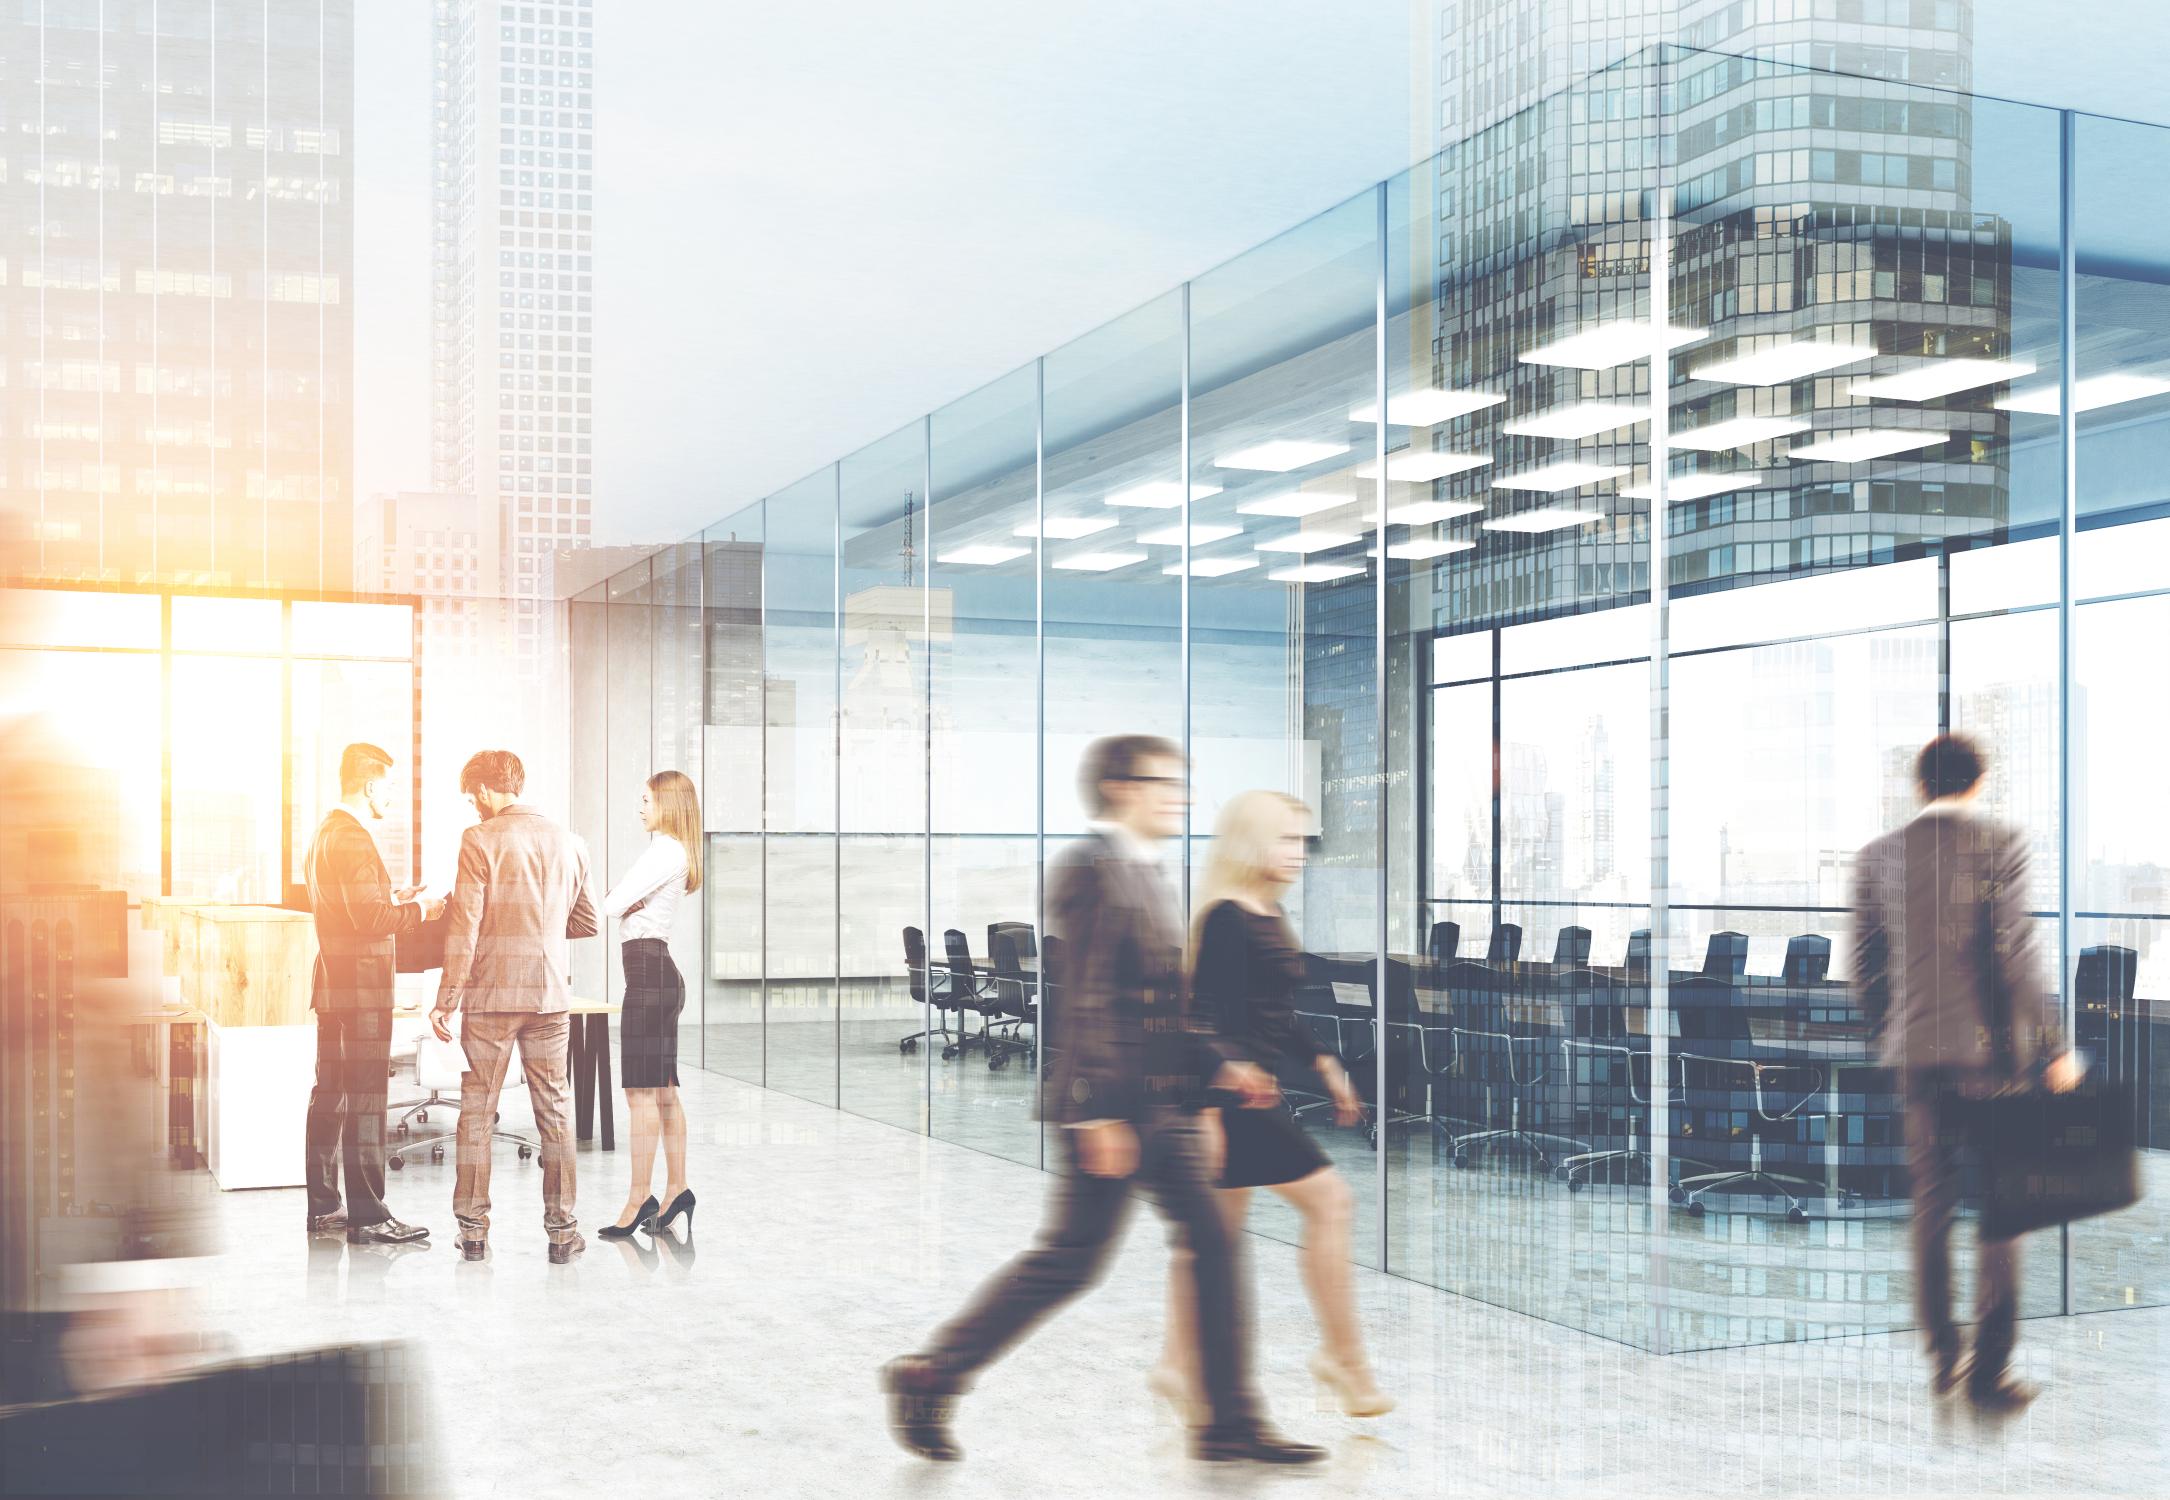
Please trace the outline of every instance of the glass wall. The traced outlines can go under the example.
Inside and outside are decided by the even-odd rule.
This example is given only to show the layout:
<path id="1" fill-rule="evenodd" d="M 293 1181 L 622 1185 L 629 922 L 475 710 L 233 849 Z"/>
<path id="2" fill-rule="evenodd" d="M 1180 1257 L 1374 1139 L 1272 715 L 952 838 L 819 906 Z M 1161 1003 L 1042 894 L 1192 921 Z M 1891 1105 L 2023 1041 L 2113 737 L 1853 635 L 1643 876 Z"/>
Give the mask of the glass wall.
<path id="1" fill-rule="evenodd" d="M 1074 780 L 1084 745 L 1112 731 L 1163 733 L 1187 749 L 1195 788 L 1179 883 L 1193 912 L 1222 808 L 1251 787 L 1299 796 L 1317 819 L 1306 873 L 1284 904 L 1303 951 L 1302 1025 L 1356 1075 L 1366 1117 L 1337 1125 L 1308 1069 L 1283 1068 L 1284 1097 L 1356 1193 L 1356 1257 L 1394 1273 L 1660 1351 L 1904 1328 L 1913 1320 L 1897 1081 L 1877 1064 L 1847 960 L 1856 851 L 1914 815 L 1913 756 L 1940 730 L 1975 735 L 1990 763 L 1981 808 L 2024 833 L 2036 934 L 2068 1029 L 2141 1118 L 2150 1179 L 2170 1147 L 2156 997 L 2170 1004 L 2170 839 L 2147 750 L 2162 738 L 2156 664 L 2170 645 L 2170 268 L 2154 182 L 2170 171 L 2170 133 L 1922 88 L 1682 51 L 1639 56 L 1501 123 L 726 520 L 705 536 L 708 1066 L 1015 1161 L 1054 1165 L 1031 1109 L 1042 1060 L 1038 939 L 1047 863 L 1088 826 Z M 2152 1193 L 2138 1209 L 2029 1243 L 2023 1309 L 2035 1316 L 2170 1301 L 2170 1225 Z M 668 609 L 653 566 L 603 601 Z M 1252 1229 L 1292 1239 L 1295 1217 L 1266 1198 Z M 670 675 L 651 634 L 642 671 Z"/>

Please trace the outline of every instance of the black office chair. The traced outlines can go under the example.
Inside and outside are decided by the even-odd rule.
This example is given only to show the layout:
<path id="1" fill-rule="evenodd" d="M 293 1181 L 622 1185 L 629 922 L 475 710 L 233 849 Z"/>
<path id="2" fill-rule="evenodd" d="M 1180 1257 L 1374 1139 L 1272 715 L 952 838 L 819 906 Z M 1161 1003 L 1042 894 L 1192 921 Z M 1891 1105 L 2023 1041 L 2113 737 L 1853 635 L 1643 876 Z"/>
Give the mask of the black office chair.
<path id="1" fill-rule="evenodd" d="M 1624 970 L 1628 977 L 1648 980 L 1650 972 L 1652 948 L 1651 935 L 1649 929 L 1635 929 L 1629 935 L 1623 961 Z"/>
<path id="2" fill-rule="evenodd" d="M 1511 963 L 1518 960 L 1522 944 L 1523 930 L 1518 924 L 1503 923 L 1494 927 L 1491 933 L 1486 958 L 1486 963 L 1497 964 Z"/>
<path id="3" fill-rule="evenodd" d="M 1575 1087 L 1584 1084 L 1625 1094 L 1627 1108 L 1619 1112 L 1625 1146 L 1589 1150 L 1562 1160 L 1557 1174 L 1573 1192 L 1582 1189 L 1600 1166 L 1643 1164 L 1646 1176 L 1655 1159 L 1648 1147 L 1648 1116 L 1654 1078 L 1652 1051 L 1646 1031 L 1637 1032 L 1630 1017 L 1638 1012 L 1647 1020 L 1647 997 L 1641 1006 L 1626 1000 L 1624 989 L 1611 989 L 1583 1012 L 1584 1027 L 1562 1042 L 1563 1060 Z M 1678 1103 L 1683 1096 L 1678 1084 L 1679 1058 L 1670 1061 L 1666 1084 L 1669 1100 Z M 1601 1097 L 1591 1118 L 1609 1124 L 1614 1111 Z M 1638 1146 L 1635 1125 L 1640 1114 L 1644 1125 L 1643 1143 Z M 1603 1136 L 1612 1132 L 1592 1129 L 1592 1135 Z"/>
<path id="4" fill-rule="evenodd" d="M 903 928 L 903 941 L 911 1000 L 922 1007 L 922 1015 L 935 1011 L 935 1024 L 900 1039 L 898 1043 L 900 1054 L 908 1055 L 916 1051 L 921 1040 L 939 1036 L 947 1042 L 955 1040 L 956 1034 L 948 1026 L 946 1016 L 954 1007 L 947 1003 L 946 976 L 930 969 L 924 933 L 914 925 Z"/>
<path id="5" fill-rule="evenodd" d="M 2137 954 L 2134 949 L 2113 945 L 2095 945 L 2082 950 L 2076 962 L 2074 976 L 2075 1009 L 2073 1042 L 2092 1051 L 2103 1083 L 2126 1091 L 2134 1106 L 2140 1142 L 2151 1140 L 2151 1103 L 2152 1071 L 2148 1039 L 2152 1032 L 2149 1002 L 2135 999 Z"/>
<path id="6" fill-rule="evenodd" d="M 1730 931 L 1712 933 L 1708 940 L 1702 973 L 1710 978 L 1735 979 L 1745 976 L 1748 954 L 1749 940 L 1745 934 Z"/>
<path id="7" fill-rule="evenodd" d="M 1458 964 L 1449 971 L 1447 988 L 1455 1009 L 1454 1039 L 1456 1073 L 1471 1084 L 1481 1101 L 1472 1123 L 1500 1120 L 1499 1094 L 1506 1094 L 1505 1125 L 1478 1123 L 1478 1128 L 1451 1137 L 1456 1166 L 1471 1166 L 1473 1151 L 1501 1145 L 1524 1149 L 1541 1171 L 1586 1148 L 1587 1143 L 1525 1124 L 1524 1107 L 1537 1103 L 1537 1092 L 1550 1077 L 1548 1028 L 1516 1014 L 1517 1007 L 1527 1009 L 1536 998 L 1510 976 L 1488 965 Z M 1521 929 L 1512 927 L 1517 948 Z"/>
<path id="8" fill-rule="evenodd" d="M 1561 968 L 1588 966 L 1592 948 L 1592 934 L 1587 927 L 1569 926 L 1561 928 L 1557 936 L 1553 964 Z"/>
<path id="9" fill-rule="evenodd" d="M 1460 923 L 1449 920 L 1433 922 L 1430 929 L 1427 952 L 1430 963 L 1436 969 L 1442 970 L 1457 958 L 1461 932 Z"/>
<path id="10" fill-rule="evenodd" d="M 1831 959 L 1832 945 L 1828 937 L 1808 933 L 1789 938 L 1782 969 L 1782 981 L 1789 985 L 1821 984 L 1827 977 Z"/>
<path id="11" fill-rule="evenodd" d="M 1031 922 L 999 921 L 988 924 L 986 952 L 990 965 L 994 964 L 999 948 L 999 937 L 1007 932 L 1014 939 L 1019 960 L 1037 958 L 1038 954 L 1035 939 L 1035 931 Z"/>
<path id="12" fill-rule="evenodd" d="M 1022 1056 L 1029 1065 L 1035 1053 L 1039 1014 L 1033 976 L 1024 971 L 1020 955 L 1021 934 L 1009 923 L 990 930 L 994 993 L 998 1009 L 988 1039 L 988 1067 L 992 1070 L 1004 1069 L 1013 1056 Z M 1029 1026 L 1032 1036 L 1021 1035 Z"/>
<path id="13" fill-rule="evenodd" d="M 1749 1081 L 1752 1105 L 1748 1122 L 1750 1154 L 1747 1167 L 1681 1177 L 1671 1188 L 1671 1202 L 1699 1218 L 1705 1211 L 1704 1198 L 1709 1192 L 1765 1184 L 1785 1202 L 1785 1218 L 1794 1223 L 1806 1222 L 1805 1207 L 1789 1186 L 1821 1197 L 1825 1184 L 1803 1176 L 1767 1171 L 1763 1165 L 1763 1126 L 1788 1122 L 1824 1092 L 1827 1074 L 1822 1065 L 1763 1061 L 1741 1054 L 1755 1045 L 1744 1008 L 1735 1003 L 1731 979 L 1709 974 L 1677 978 L 1670 987 L 1671 1004 L 1684 1045 L 1679 1055 L 1683 1093 L 1691 1088 L 1695 1069 L 1717 1072 L 1739 1069 Z M 1794 1102 L 1772 1112 L 1773 1095 L 1782 1100 L 1791 1091 Z M 1728 1099 L 1713 1112 L 1730 1117 L 1736 1113 Z M 1740 934 L 1718 934 L 1713 937 L 1714 948 L 1719 937 L 1738 938 Z"/>
<path id="14" fill-rule="evenodd" d="M 959 1014 L 960 1035 L 941 1052 L 945 1061 L 966 1055 L 975 1045 L 986 1051 L 991 1049 L 991 1024 L 1000 1013 L 1000 1004 L 992 976 L 982 974 L 974 964 L 965 934 L 959 929 L 946 929 L 944 935 L 950 998 Z M 980 1017 L 980 1032 L 971 1033 L 964 1018 L 968 1013 Z"/>

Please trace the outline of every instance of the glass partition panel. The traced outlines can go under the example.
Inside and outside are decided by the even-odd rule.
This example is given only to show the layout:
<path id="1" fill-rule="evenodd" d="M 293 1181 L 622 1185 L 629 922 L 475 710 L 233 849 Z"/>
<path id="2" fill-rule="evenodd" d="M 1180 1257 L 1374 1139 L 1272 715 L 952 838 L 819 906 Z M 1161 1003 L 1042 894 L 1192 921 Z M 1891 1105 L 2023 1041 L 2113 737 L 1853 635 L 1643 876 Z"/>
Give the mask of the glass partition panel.
<path id="1" fill-rule="evenodd" d="M 610 609 L 605 584 L 598 583 L 567 602 L 567 635 L 570 678 L 567 697 L 573 707 L 568 724 L 569 765 L 568 826 L 591 851 L 591 879 L 600 881 L 603 872 L 592 863 L 607 845 L 610 806 L 608 771 L 610 657 L 608 643 Z M 425 815 L 429 833 L 424 876 L 434 882 L 452 880 L 456 867 L 458 836 L 472 820 L 472 811 L 456 795 L 458 765 L 436 765 L 426 770 Z M 479 660 L 467 652 L 450 684 L 437 675 L 442 667 L 431 658 L 424 661 L 424 745 L 441 747 L 448 760 L 458 754 L 463 737 L 434 735 L 443 723 L 467 718 L 456 706 L 446 704 L 447 688 L 479 687 Z M 606 994 L 607 942 L 575 942 L 570 949 L 573 993 L 594 996 Z"/>
<path id="2" fill-rule="evenodd" d="M 767 1079 L 769 1086 L 834 1106 L 838 1098 L 838 1002 L 837 732 L 838 674 L 837 469 L 831 465 L 768 500 L 762 562 L 762 690 L 765 698 L 763 795 L 766 860 L 765 962 Z"/>
<path id="3" fill-rule="evenodd" d="M 651 637 L 653 692 L 651 775 L 675 769 L 693 781 L 698 797 L 706 794 L 702 749 L 704 676 L 703 549 L 699 541 L 667 546 L 651 559 L 653 597 Z M 700 1059 L 702 1003 L 697 990 L 704 924 L 702 905 L 697 897 L 679 902 L 668 944 L 688 990 L 680 1019 L 680 1051 L 687 1066 Z M 645 778 L 626 787 L 636 809 Z"/>
<path id="4" fill-rule="evenodd" d="M 132 902 L 162 894 L 162 742 L 159 730 L 161 671 L 156 651 L 57 651 L 0 649 L 1 712 L 17 721 L 36 711 L 47 715 L 52 737 L 12 750 L 0 799 L 6 803 L 9 835 L 30 858 L 12 857 L 3 866 L 8 883 L 50 882 L 126 890 Z M 153 612 L 152 646 L 156 647 L 156 596 L 150 596 Z"/>
<path id="5" fill-rule="evenodd" d="M 1668 539 L 1671 616 L 1669 819 L 1676 1079 L 1666 1348 L 1912 1326 L 1910 1225 L 1897 1080 L 1876 1062 L 1846 966 L 1856 852 L 1917 813 L 1913 760 L 1933 734 L 1966 723 L 1982 737 L 2012 811 L 2049 812 L 2055 772 L 2022 724 L 1987 647 L 1996 627 L 1951 624 L 1953 596 L 2005 608 L 2030 596 L 2030 567 L 1980 554 L 2057 529 L 2061 494 L 2056 418 L 2031 393 L 2058 373 L 2058 121 L 2048 112 L 1881 82 L 1686 55 L 1672 139 L 1680 180 L 1673 317 L 1698 332 L 1672 355 Z M 2023 1308 L 2055 1308 L 2055 1246 L 2045 1239 L 2029 1266 Z M 2056 889 L 2054 830 L 2035 869 Z M 1953 1239 L 1956 1264 L 1971 1263 L 1971 1233 Z M 1832 150 L 1815 127 L 1841 130 Z"/>
<path id="6" fill-rule="evenodd" d="M 1139 537 L 1184 521 L 1181 415 L 1184 319 L 1182 294 L 1165 295 L 1047 355 L 1044 365 L 1044 620 L 1043 735 L 1039 746 L 1049 866 L 1085 833 L 1095 811 L 1077 780 L 1082 753 L 1093 740 L 1116 732 L 1157 735 L 1179 743 L 1183 733 L 1180 579 L 1162 572 L 1166 554 Z M 1050 1053 L 1063 1046 L 1060 975 L 1041 1003 Z M 1047 1156 L 1051 1169 L 1066 1169 L 1051 1143 Z"/>
<path id="7" fill-rule="evenodd" d="M 607 816 L 602 847 L 590 850 L 597 893 L 605 892 L 629 872 L 650 837 L 639 819 L 639 797 L 647 777 L 653 773 L 655 724 L 658 711 L 655 638 L 659 617 L 652 559 L 623 570 L 606 581 L 610 670 L 605 780 Z M 617 923 L 605 920 L 600 936 L 605 946 L 606 988 L 608 996 L 621 999 L 624 991 L 621 941 Z"/>
<path id="8" fill-rule="evenodd" d="M 1661 89 L 1656 59 L 1642 56 L 1493 125 L 1389 183 L 1385 410 L 1390 637 L 1434 636 L 1433 650 L 1406 652 L 1424 699 L 1403 708 L 1390 650 L 1387 782 L 1418 781 L 1411 818 L 1425 844 L 1416 871 L 1401 875 L 1389 842 L 1389 916 L 1407 929 L 1413 996 L 1389 1063 L 1399 1084 L 1387 1122 L 1387 1266 L 1405 1276 L 1633 1342 L 1647 1341 L 1650 1228 L 1649 989 L 1619 966 L 1629 932 L 1647 928 L 1647 771 L 1649 654 L 1647 476 L 1654 309 L 1650 281 Z M 1399 752 L 1399 720 L 1430 736 Z"/>
<path id="9" fill-rule="evenodd" d="M 345 746 L 357 742 L 374 743 L 394 757 L 391 779 L 397 789 L 390 815 L 369 828 L 395 887 L 411 884 L 416 878 L 413 765 L 414 672 L 410 662 L 346 662 L 297 659 L 291 668 L 292 700 L 290 717 L 291 797 L 288 885 L 305 886 L 307 850 L 324 815 L 340 801 L 339 764 Z M 424 774 L 456 780 L 457 767 L 431 766 Z"/>
<path id="10" fill-rule="evenodd" d="M 839 713 L 839 1100 L 844 1109 L 914 1130 L 925 1130 L 928 1072 L 951 1037 L 923 1035 L 932 1027 L 956 1031 L 958 1013 L 929 1006 L 930 970 L 915 941 L 935 952 L 940 933 L 929 938 L 926 820 L 928 803 L 927 698 L 931 654 L 946 649 L 954 633 L 946 602 L 930 595 L 927 579 L 927 458 L 925 422 L 920 421 L 842 460 L 838 474 L 841 617 Z"/>
<path id="11" fill-rule="evenodd" d="M 2123 122 L 2078 120 L 2076 166 L 2078 513 L 2074 583 L 2078 606 L 2071 705 L 2074 872 L 2071 992 L 2074 1034 L 2105 1082 L 2132 1103 L 2142 1142 L 2143 1200 L 2122 1214 L 2080 1224 L 2071 1233 L 2073 1311 L 2170 1302 L 2170 1209 L 2161 1190 L 2170 1182 L 2170 800 L 2164 794 L 2160 747 L 2170 740 L 2170 715 L 2161 686 L 2170 647 L 2170 368 L 2170 218 L 2160 187 L 2170 169 L 2170 132 Z"/>
<path id="12" fill-rule="evenodd" d="M 932 612 L 950 622 L 950 636 L 933 640 L 930 698 L 932 929 L 943 935 L 941 952 L 964 1033 L 953 1056 L 945 1046 L 931 1065 L 930 1128 L 936 1136 L 1031 1164 L 1040 1162 L 1039 1132 L 1032 1105 L 1037 1056 L 1039 651 L 1037 625 L 1038 367 L 1029 365 L 933 413 L 929 426 L 933 505 L 928 513 Z"/>
<path id="13" fill-rule="evenodd" d="M 279 659 L 173 656 L 168 670 L 171 699 L 171 895 L 182 900 L 228 903 L 277 903 L 283 899 L 282 842 L 283 664 Z"/>
<path id="14" fill-rule="evenodd" d="M 1346 203 L 1200 277 L 1191 287 L 1189 718 L 1195 799 L 1188 858 L 1194 911 L 1232 900 L 1277 899 L 1306 966 L 1295 1049 L 1260 1054 L 1277 1068 L 1300 1131 L 1346 1178 L 1357 1204 L 1351 1247 L 1361 1263 L 1377 1264 L 1377 1155 L 1369 1130 L 1337 1125 L 1314 1046 L 1343 1060 L 1362 1097 L 1377 1107 L 1383 1008 L 1377 1004 L 1381 805 L 1378 670 L 1378 564 L 1366 554 L 1377 542 L 1380 493 L 1375 470 L 1380 201 L 1376 190 Z M 1216 836 L 1237 797 L 1261 789 L 1304 801 L 1311 854 L 1300 880 L 1274 891 L 1246 864 Z M 1152 573 L 1182 576 L 1185 529 L 1169 521 L 1138 533 Z M 1250 1227 L 1291 1243 L 1304 1238 L 1300 1216 L 1276 1195 L 1254 1194 Z M 1250 1003 L 1238 992 L 1211 1019 L 1256 1051 Z M 1201 953 L 1209 996 L 1248 960 L 1239 946 Z M 1257 1153 L 1275 1138 L 1251 1120 L 1233 1121 L 1232 1152 Z M 1272 820 L 1276 810 L 1254 805 L 1251 818 Z"/>
<path id="15" fill-rule="evenodd" d="M 763 606 L 764 508 L 759 502 L 707 531 L 703 541 L 706 648 L 703 744 L 703 815 L 709 843 L 702 906 L 707 931 L 703 981 L 704 1066 L 752 1082 L 764 1082 L 764 922 L 766 909 L 762 798 L 764 770 Z"/>

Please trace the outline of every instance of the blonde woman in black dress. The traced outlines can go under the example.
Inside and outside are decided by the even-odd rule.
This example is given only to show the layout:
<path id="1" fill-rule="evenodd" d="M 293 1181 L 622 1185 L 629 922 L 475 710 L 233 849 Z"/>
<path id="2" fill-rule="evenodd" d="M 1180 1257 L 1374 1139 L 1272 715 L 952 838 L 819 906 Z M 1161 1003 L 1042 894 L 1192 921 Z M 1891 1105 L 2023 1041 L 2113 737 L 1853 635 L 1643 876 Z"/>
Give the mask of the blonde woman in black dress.
<path id="1" fill-rule="evenodd" d="M 1294 1012 L 1294 998 L 1305 977 L 1301 951 L 1281 907 L 1281 897 L 1302 875 L 1313 815 L 1303 802 L 1275 791 L 1247 791 L 1230 800 L 1222 812 L 1200 888 L 1191 941 L 1193 1012 L 1268 1072 L 1314 1071 L 1334 1103 L 1336 1122 L 1352 1126 L 1363 1119 L 1363 1105 L 1338 1057 L 1318 1043 Z M 1266 1186 L 1290 1203 L 1303 1218 L 1302 1273 L 1322 1337 L 1309 1369 L 1349 1416 L 1372 1417 L 1391 1411 L 1395 1401 L 1377 1389 L 1364 1349 L 1351 1276 L 1352 1193 L 1346 1181 L 1286 1108 L 1218 1110 L 1224 1144 L 1220 1193 L 1233 1230 L 1242 1230 L 1252 1189 Z M 1171 1275 L 1167 1343 L 1151 1387 L 1185 1417 L 1196 1411 L 1197 1367 L 1188 1266 L 1179 1263 Z"/>
<path id="2" fill-rule="evenodd" d="M 640 818 L 652 838 L 637 862 L 602 902 L 605 915 L 619 920 L 626 990 L 620 1026 L 622 1079 L 631 1125 L 631 1173 L 627 1201 L 616 1222 L 598 1231 L 605 1238 L 626 1239 L 637 1230 L 662 1230 L 683 1213 L 690 1231 L 696 1197 L 686 1182 L 686 1121 L 678 1092 L 677 1045 L 686 987 L 668 947 L 680 897 L 698 891 L 701 883 L 701 823 L 696 791 L 689 777 L 668 769 L 648 778 L 639 801 Z M 649 1193 L 659 1138 L 665 1155 L 666 1179 L 662 1203 Z"/>

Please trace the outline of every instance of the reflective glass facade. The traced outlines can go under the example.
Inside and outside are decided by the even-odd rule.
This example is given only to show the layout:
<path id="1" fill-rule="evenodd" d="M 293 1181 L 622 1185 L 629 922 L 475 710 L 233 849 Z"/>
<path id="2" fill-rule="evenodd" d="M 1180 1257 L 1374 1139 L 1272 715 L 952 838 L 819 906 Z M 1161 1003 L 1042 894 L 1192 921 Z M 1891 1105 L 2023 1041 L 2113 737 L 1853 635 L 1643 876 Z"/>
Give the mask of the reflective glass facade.
<path id="1" fill-rule="evenodd" d="M 1045 1164 L 1030 1051 L 950 1055 L 941 1028 L 1044 1020 L 1029 960 L 1049 854 L 1085 826 L 1072 783 L 1082 747 L 1104 732 L 1157 731 L 1186 745 L 1196 776 L 1188 870 L 1231 794 L 1271 786 L 1313 804 L 1322 829 L 1289 910 L 1307 951 L 1309 1021 L 1363 1079 L 1374 1126 L 1315 1131 L 1358 1192 L 1367 1264 L 1648 1349 L 1674 1350 L 1900 1328 L 1912 1321 L 1895 1081 L 1872 1063 L 1846 970 L 1852 854 L 1913 810 L 1912 756 L 1943 727 L 1976 734 L 1991 760 L 1988 807 L 2029 834 L 2034 910 L 2072 1032 L 2140 1108 L 2151 1177 L 2170 1141 L 2152 1000 L 2170 997 L 2170 817 L 2155 774 L 2170 605 L 2170 271 L 2161 198 L 2170 133 L 1905 84 L 1671 50 L 1597 74 L 760 502 L 573 602 L 574 701 L 608 706 L 575 724 L 578 819 L 616 876 L 635 854 L 641 778 L 673 764 L 701 776 L 709 838 L 698 1055 L 717 1071 L 1018 1161 Z M 2040 1315 L 2170 1301 L 2170 1223 L 2156 1193 L 2134 1211 L 2029 1242 L 2023 1310 Z M 1294 1216 L 1262 1202 L 1252 1227 L 1293 1239 Z"/>

